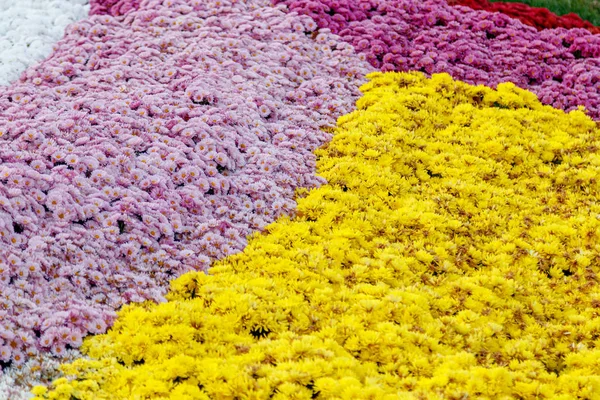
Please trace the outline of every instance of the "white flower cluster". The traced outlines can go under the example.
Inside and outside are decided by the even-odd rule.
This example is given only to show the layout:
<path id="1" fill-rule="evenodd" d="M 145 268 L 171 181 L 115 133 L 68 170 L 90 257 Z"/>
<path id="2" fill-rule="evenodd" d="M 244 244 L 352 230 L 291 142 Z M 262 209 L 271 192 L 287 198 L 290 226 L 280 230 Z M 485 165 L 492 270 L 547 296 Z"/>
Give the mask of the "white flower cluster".
<path id="1" fill-rule="evenodd" d="M 54 44 L 63 37 L 65 28 L 71 23 L 87 17 L 89 10 L 89 0 L 0 0 L 0 85 L 7 85 L 17 79 L 26 68 L 50 55 Z"/>
<path id="2" fill-rule="evenodd" d="M 72 362 L 81 358 L 89 358 L 83 355 L 77 350 L 71 349 L 66 351 L 62 360 L 54 356 L 45 354 L 40 354 L 36 357 L 29 360 L 19 368 L 7 368 L 2 372 L 0 372 L 0 400 L 31 400 L 34 396 L 30 391 L 33 386 L 49 382 L 62 376 L 59 368 L 61 363 Z"/>

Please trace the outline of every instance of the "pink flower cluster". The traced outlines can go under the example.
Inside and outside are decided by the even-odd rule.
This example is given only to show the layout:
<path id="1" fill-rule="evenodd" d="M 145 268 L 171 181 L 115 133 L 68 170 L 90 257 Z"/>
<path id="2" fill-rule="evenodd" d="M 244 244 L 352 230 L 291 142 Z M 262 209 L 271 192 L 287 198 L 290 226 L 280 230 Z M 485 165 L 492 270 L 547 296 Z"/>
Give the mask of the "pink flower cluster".
<path id="1" fill-rule="evenodd" d="M 137 10 L 140 6 L 141 0 L 90 0 L 90 8 L 89 15 L 101 15 L 108 14 L 114 16 L 118 16 L 123 15 L 130 11 Z"/>
<path id="2" fill-rule="evenodd" d="M 246 236 L 295 208 L 294 195 L 296 187 L 316 187 L 323 179 L 316 177 L 313 150 L 330 138 L 319 127 L 333 126 L 338 116 L 350 112 L 359 94 L 357 87 L 372 67 L 359 59 L 351 45 L 321 31 L 318 43 L 311 36 L 318 26 L 310 17 L 293 15 L 257 0 L 237 3 L 221 0 L 170 0 L 150 2 L 118 20 L 106 14 L 71 25 L 52 56 L 40 65 L 24 72 L 20 82 L 0 89 L 0 309 L 0 366 L 22 363 L 27 357 L 49 348 L 57 356 L 80 345 L 83 335 L 103 332 L 113 321 L 115 309 L 128 301 L 161 300 L 170 279 L 189 270 L 205 270 L 213 260 L 241 250 L 246 245 Z"/>
<path id="3" fill-rule="evenodd" d="M 449 6 L 445 0 L 366 0 L 362 1 L 344 0 L 275 0 L 289 6 L 290 10 L 313 17 L 320 27 L 330 29 L 363 53 L 372 65 L 385 71 L 392 70 L 404 71 L 419 70 L 428 74 L 448 71 L 454 78 L 473 84 L 482 84 L 494 87 L 500 82 L 512 82 L 537 94 L 543 103 L 569 111 L 583 104 L 592 118 L 600 121 L 600 35 L 593 35 L 585 29 L 556 29 L 539 31 L 505 15 Z"/>

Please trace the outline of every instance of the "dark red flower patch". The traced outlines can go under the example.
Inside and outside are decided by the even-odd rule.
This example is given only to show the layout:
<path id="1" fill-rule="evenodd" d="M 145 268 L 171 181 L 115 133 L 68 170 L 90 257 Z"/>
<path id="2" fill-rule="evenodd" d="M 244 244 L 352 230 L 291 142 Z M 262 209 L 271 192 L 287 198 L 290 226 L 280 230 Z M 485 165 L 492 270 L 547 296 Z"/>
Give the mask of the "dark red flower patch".
<path id="1" fill-rule="evenodd" d="M 539 30 L 547 29 L 560 28 L 572 29 L 573 28 L 584 28 L 595 34 L 600 33 L 600 28 L 583 19 L 575 13 L 571 13 L 561 16 L 557 15 L 545 8 L 533 7 L 523 3 L 496 2 L 492 3 L 487 0 L 448 0 L 448 4 L 454 6 L 466 6 L 476 10 L 482 10 L 490 12 L 500 12 L 519 20 L 525 24 L 532 26 Z"/>

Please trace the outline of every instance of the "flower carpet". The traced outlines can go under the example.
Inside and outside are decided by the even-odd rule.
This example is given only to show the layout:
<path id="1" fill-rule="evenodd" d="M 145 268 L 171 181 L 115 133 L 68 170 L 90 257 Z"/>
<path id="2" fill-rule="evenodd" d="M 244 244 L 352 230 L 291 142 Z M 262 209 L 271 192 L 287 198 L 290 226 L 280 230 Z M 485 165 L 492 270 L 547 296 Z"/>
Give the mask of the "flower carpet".
<path id="1" fill-rule="evenodd" d="M 98 0 L 72 6 L 90 13 L 67 26 L 47 58 L 40 49 L 27 63 L 15 55 L 0 66 L 10 72 L 0 90 L 0 400 L 11 399 L 465 399 L 600 399 L 600 208 L 598 204 L 600 175 L 600 40 L 595 27 L 581 19 L 558 17 L 546 10 L 528 8 L 530 19 L 521 21 L 497 3 L 400 0 L 335 1 L 331 0 Z M 18 54 L 27 35 L 6 36 L 6 53 Z M 43 43 L 52 43 L 52 36 L 39 29 Z M 507 14 L 484 11 L 493 5 Z"/>

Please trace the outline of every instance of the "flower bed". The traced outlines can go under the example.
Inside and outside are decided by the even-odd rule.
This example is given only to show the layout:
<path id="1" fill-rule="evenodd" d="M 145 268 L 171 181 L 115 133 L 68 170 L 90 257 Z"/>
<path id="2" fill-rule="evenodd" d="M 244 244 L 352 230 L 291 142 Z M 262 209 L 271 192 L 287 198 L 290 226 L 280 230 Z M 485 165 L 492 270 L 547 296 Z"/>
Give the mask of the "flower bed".
<path id="1" fill-rule="evenodd" d="M 443 0 L 290 1 L 274 6 L 267 0 L 92 0 L 89 19 L 70 26 L 51 58 L 22 74 L 20 81 L 0 89 L 0 249 L 0 299 L 0 399 L 20 400 L 34 381 L 49 382 L 57 362 L 82 356 L 75 350 L 83 343 L 84 358 L 64 366 L 65 376 L 46 388 L 35 388 L 38 399 L 187 399 L 244 396 L 255 398 L 592 398 L 600 391 L 598 298 L 598 128 L 590 116 L 598 119 L 598 38 L 581 29 L 537 31 L 505 15 L 448 6 Z M 374 73 L 352 113 L 365 74 L 379 67 L 386 71 L 420 69 L 422 73 Z"/>
<path id="2" fill-rule="evenodd" d="M 313 17 L 320 27 L 330 29 L 363 53 L 372 65 L 385 71 L 404 71 L 417 70 L 428 73 L 448 72 L 455 78 L 473 84 L 482 84 L 495 87 L 502 82 L 513 82 L 518 86 L 532 91 L 546 104 L 569 111 L 583 104 L 592 118 L 600 120 L 600 65 L 597 60 L 600 55 L 600 35 L 594 35 L 583 29 L 538 31 L 502 14 L 479 11 L 465 12 L 466 9 L 448 6 L 444 0 L 370 0 L 358 2 L 348 1 L 318 0 L 312 1 L 280 0 L 294 11 Z"/>
<path id="3" fill-rule="evenodd" d="M 487 0 L 449 0 L 447 4 L 458 6 L 466 6 L 475 10 L 482 10 L 490 12 L 500 12 L 505 14 L 539 30 L 547 29 L 562 28 L 570 29 L 575 28 L 584 28 L 594 34 L 600 33 L 600 27 L 597 27 L 588 21 L 583 20 L 580 16 L 572 12 L 565 15 L 559 16 L 555 14 L 546 8 L 536 7 L 532 7 L 523 3 L 497 2 L 491 2 Z"/>
<path id="4" fill-rule="evenodd" d="M 52 390 L 36 387 L 37 399 L 122 399 L 198 399 L 239 397 L 284 399 L 507 398 L 593 398 L 600 390 L 600 353 L 596 347 L 600 331 L 597 262 L 599 255 L 598 155 L 599 133 L 595 123 L 579 110 L 568 114 L 541 104 L 532 93 L 501 83 L 497 91 L 452 80 L 446 73 L 427 79 L 420 73 L 373 73 L 355 112 L 339 119 L 332 143 L 317 151 L 319 173 L 330 183 L 301 194 L 295 219 L 283 218 L 266 228 L 265 234 L 255 234 L 244 252 L 214 265 L 209 274 L 191 271 L 173 282 L 167 303 L 126 306 L 109 333 L 87 339 L 82 349 L 90 358 L 63 367 L 68 377 L 55 382 Z"/>

